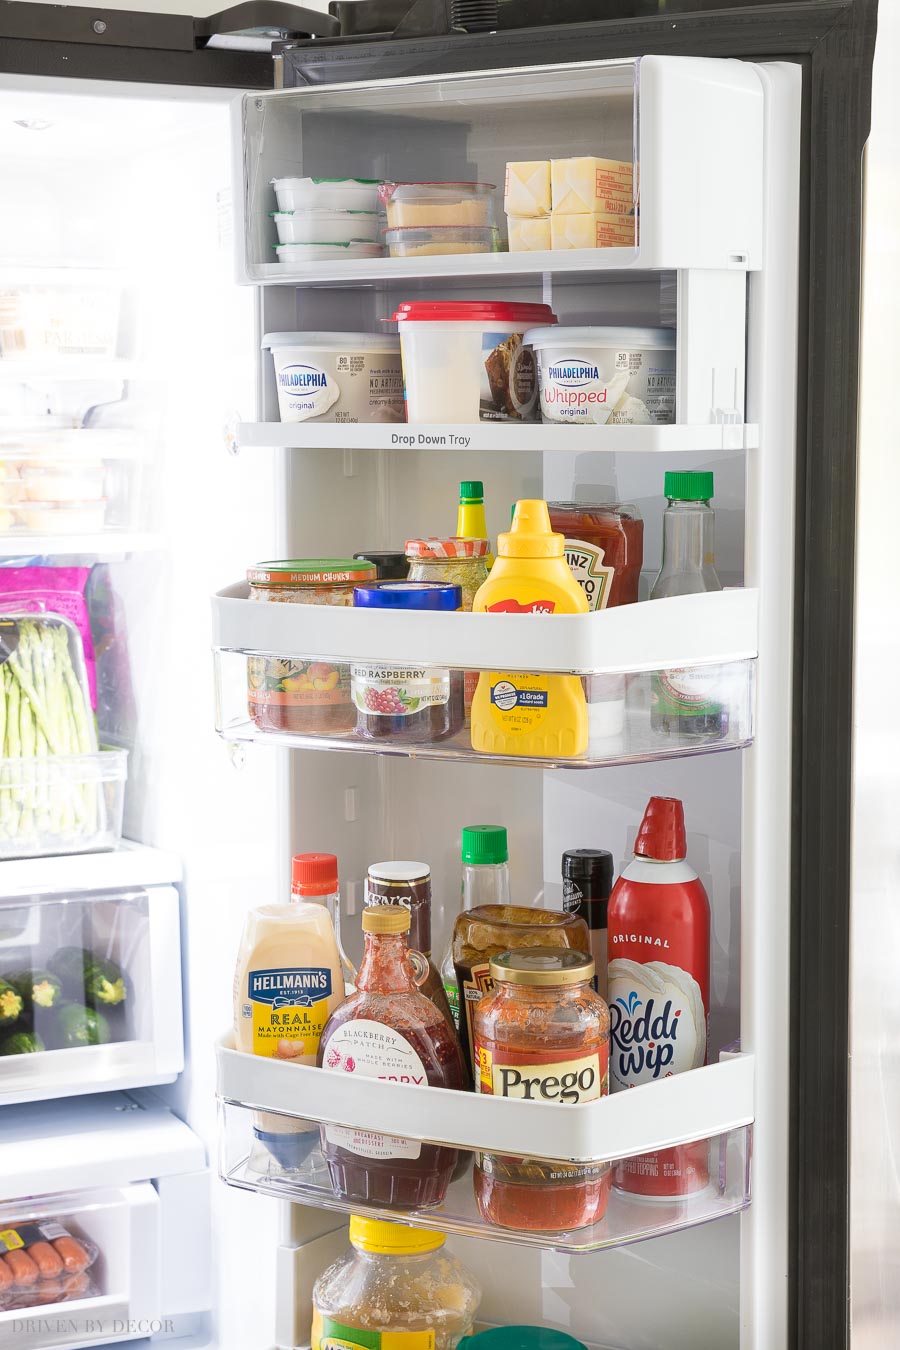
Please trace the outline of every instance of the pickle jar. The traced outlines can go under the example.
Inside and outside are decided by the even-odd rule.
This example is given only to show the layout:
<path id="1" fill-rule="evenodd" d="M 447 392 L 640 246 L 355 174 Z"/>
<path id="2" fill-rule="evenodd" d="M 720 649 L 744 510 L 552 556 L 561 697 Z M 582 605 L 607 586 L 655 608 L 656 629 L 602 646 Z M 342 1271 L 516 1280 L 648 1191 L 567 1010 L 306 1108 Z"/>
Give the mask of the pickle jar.
<path id="1" fill-rule="evenodd" d="M 407 744 L 420 744 L 440 741 L 460 731 L 464 723 L 464 675 L 463 671 L 408 661 L 387 662 L 358 660 L 351 665 L 351 690 L 356 709 L 356 729 L 359 736 L 367 739 L 394 740 Z M 458 611 L 461 606 L 460 586 L 407 581 L 355 587 L 354 605 L 372 610 L 445 612 Z M 426 643 L 430 625 L 421 623 L 423 639 Z"/>
<path id="2" fill-rule="evenodd" d="M 409 566 L 408 580 L 459 586 L 461 591 L 461 610 L 468 612 L 472 610 L 476 592 L 488 577 L 487 560 L 489 542 L 485 539 L 453 537 L 431 537 L 407 540 L 406 555 Z"/>
<path id="3" fill-rule="evenodd" d="M 288 657 L 250 656 L 248 660 L 248 709 L 252 721 L 260 730 L 306 734 L 331 734 L 351 731 L 356 720 L 350 687 L 350 667 L 312 659 Z M 353 586 L 375 580 L 376 568 L 369 560 L 341 559 L 301 559 L 262 562 L 247 571 L 250 600 L 292 604 L 353 606 Z"/>
<path id="4" fill-rule="evenodd" d="M 476 1090 L 481 1093 L 565 1107 L 595 1101 L 608 1093 L 609 1015 L 606 1003 L 591 987 L 596 965 L 588 953 L 554 948 L 533 948 L 500 954 L 489 962 L 494 991 L 479 1003 L 475 1015 Z M 609 1162 L 568 1162 L 481 1153 L 475 1159 L 475 1195 L 483 1219 L 506 1229 L 564 1233 L 602 1220 L 607 1208 L 611 1181 Z"/>

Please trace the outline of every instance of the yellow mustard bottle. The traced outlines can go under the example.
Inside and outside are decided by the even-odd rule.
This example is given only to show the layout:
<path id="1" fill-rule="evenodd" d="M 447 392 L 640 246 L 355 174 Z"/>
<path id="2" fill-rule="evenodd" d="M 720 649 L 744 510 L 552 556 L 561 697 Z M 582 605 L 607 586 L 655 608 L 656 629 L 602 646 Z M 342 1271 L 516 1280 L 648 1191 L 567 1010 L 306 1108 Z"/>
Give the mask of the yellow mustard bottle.
<path id="1" fill-rule="evenodd" d="M 575 675 L 529 674 L 507 671 L 485 671 L 480 674 L 471 709 L 471 740 L 475 751 L 500 755 L 572 758 L 584 753 L 588 742 L 588 711 L 581 678 Z M 498 536 L 498 555 L 488 579 L 477 591 L 473 608 L 475 612 L 561 614 L 588 613 L 589 603 L 565 560 L 564 535 L 552 532 L 547 504 L 544 500 L 520 500 L 516 505 L 510 531 Z"/>

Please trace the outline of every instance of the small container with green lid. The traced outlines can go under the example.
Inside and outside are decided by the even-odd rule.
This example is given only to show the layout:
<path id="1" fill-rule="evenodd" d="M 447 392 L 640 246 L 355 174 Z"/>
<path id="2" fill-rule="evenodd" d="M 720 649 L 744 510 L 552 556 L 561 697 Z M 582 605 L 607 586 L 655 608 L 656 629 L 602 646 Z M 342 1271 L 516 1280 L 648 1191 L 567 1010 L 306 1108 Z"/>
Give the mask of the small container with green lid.
<path id="1" fill-rule="evenodd" d="M 248 706 L 251 719 L 260 730 L 324 735 L 352 731 L 356 718 L 350 695 L 350 666 L 289 657 L 249 656 L 248 661 Z M 352 607 L 354 586 L 375 581 L 377 568 L 370 560 L 349 558 L 313 558 L 264 561 L 247 570 L 250 601 L 312 605 L 321 604 Z"/>

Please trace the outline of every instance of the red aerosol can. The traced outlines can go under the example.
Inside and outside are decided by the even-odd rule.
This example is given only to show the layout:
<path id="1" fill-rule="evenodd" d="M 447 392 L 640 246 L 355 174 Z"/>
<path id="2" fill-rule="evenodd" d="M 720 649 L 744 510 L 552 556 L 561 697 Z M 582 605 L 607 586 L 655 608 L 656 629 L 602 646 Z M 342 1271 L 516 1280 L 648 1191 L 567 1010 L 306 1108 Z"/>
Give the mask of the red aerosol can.
<path id="1" fill-rule="evenodd" d="M 710 954 L 710 913 L 707 893 L 688 861 L 682 801 L 672 798 L 652 797 L 647 805 L 635 844 L 635 856 L 615 884 L 608 905 L 609 1003 L 611 1022 L 610 1091 L 620 1091 L 702 1066 L 707 1056 Z M 709 1181 L 708 1142 L 701 1141 L 621 1160 L 614 1168 L 614 1182 L 621 1190 L 645 1196 L 664 1197 L 684 1195 L 704 1188 Z"/>

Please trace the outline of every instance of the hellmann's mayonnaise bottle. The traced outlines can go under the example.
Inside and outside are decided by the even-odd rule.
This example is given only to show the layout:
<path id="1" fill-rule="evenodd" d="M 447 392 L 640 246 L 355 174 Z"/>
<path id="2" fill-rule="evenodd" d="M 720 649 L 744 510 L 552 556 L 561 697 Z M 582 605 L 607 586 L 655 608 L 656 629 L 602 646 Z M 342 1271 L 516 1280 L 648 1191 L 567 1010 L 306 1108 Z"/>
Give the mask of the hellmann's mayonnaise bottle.
<path id="1" fill-rule="evenodd" d="M 588 710 L 580 676 L 501 671 L 481 672 L 471 709 L 471 737 L 474 750 L 501 755 L 569 758 L 583 754 L 588 743 Z M 473 609 L 477 612 L 544 615 L 588 612 L 589 602 L 566 562 L 563 535 L 552 532 L 547 504 L 544 500 L 522 500 L 516 503 L 510 532 L 498 535 L 498 554 L 489 578 L 476 593 Z"/>
<path id="2" fill-rule="evenodd" d="M 246 1053 L 280 1059 L 294 1064 L 315 1065 L 322 1029 L 345 995 L 344 975 L 334 925 L 324 900 L 337 892 L 337 859 L 332 854 L 306 854 L 293 857 L 291 904 L 258 906 L 247 914 L 234 976 L 234 1036 L 236 1049 Z M 256 1111 L 253 1118 L 254 1135 L 282 1167 L 294 1168 L 304 1161 L 320 1136 L 317 1123 Z"/>

